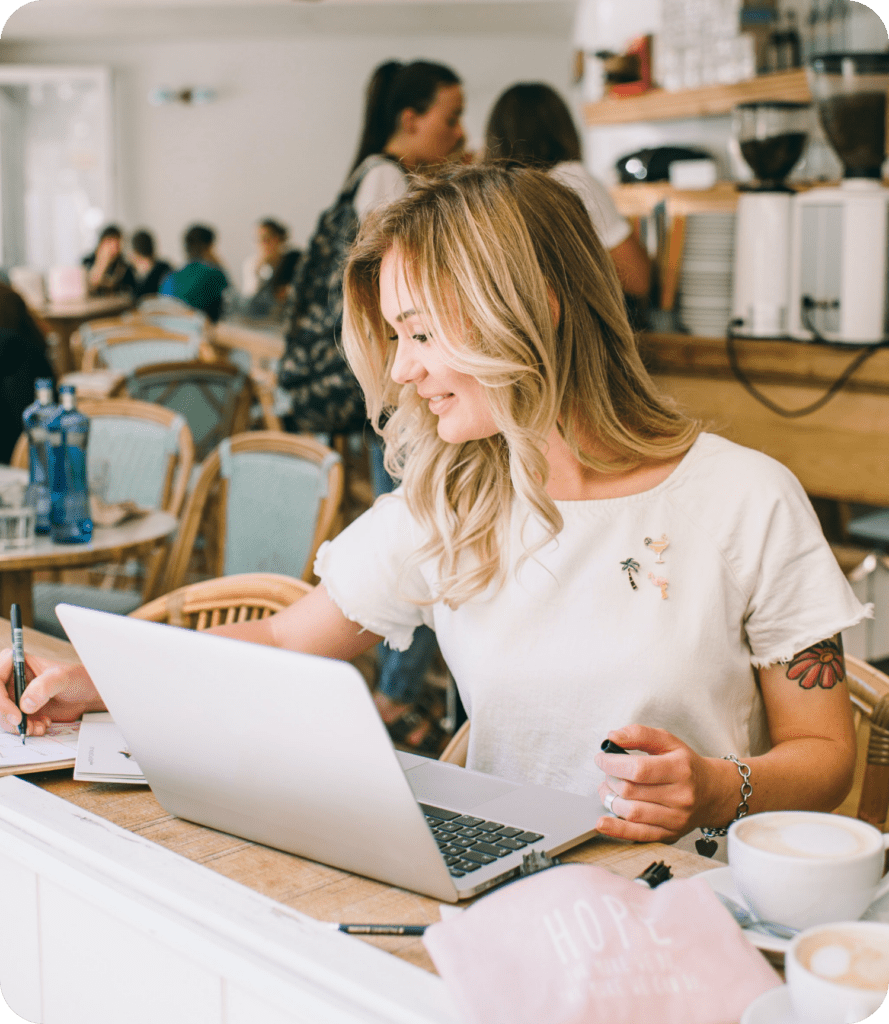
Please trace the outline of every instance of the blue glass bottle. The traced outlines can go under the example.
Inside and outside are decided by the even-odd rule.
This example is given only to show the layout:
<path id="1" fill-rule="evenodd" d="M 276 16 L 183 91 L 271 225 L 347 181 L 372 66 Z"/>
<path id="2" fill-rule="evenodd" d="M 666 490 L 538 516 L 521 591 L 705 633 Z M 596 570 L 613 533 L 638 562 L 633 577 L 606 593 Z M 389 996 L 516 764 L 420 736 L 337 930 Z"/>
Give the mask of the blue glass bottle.
<path id="1" fill-rule="evenodd" d="M 49 476 L 51 493 L 50 522 L 52 540 L 58 543 L 86 543 L 92 538 L 92 527 L 87 479 L 86 461 L 90 419 L 76 409 L 75 388 L 71 385 L 60 385 L 59 392 L 61 407 L 48 425 Z"/>
<path id="2" fill-rule="evenodd" d="M 23 413 L 23 426 L 29 440 L 29 463 L 30 475 L 24 503 L 36 509 L 35 529 L 37 533 L 45 534 L 50 532 L 50 496 L 48 458 L 48 425 L 60 409 L 53 401 L 53 381 L 42 377 L 35 382 L 36 399 Z"/>

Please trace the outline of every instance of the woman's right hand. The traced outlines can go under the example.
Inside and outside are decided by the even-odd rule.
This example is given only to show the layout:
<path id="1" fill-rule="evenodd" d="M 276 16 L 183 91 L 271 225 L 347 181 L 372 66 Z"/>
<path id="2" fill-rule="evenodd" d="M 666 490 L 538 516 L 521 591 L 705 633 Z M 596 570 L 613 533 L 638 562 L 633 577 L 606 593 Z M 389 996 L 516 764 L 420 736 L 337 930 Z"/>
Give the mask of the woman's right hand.
<path id="1" fill-rule="evenodd" d="M 28 735 L 44 735 L 51 722 L 69 722 L 78 720 L 85 711 L 104 710 L 104 705 L 83 665 L 59 662 L 26 653 L 25 657 L 27 685 L 22 698 L 22 708 L 28 716 Z M 17 732 L 21 714 L 15 703 L 12 650 L 8 648 L 0 651 L 0 724 L 6 732 Z"/>

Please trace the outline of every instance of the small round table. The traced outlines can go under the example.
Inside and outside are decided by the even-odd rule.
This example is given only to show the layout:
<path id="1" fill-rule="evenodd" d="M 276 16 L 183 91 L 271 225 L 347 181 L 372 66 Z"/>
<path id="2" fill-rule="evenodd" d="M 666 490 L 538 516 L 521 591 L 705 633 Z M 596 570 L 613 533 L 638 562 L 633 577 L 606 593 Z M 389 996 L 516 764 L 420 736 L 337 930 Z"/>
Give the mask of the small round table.
<path id="1" fill-rule="evenodd" d="M 84 323 L 92 319 L 116 315 L 133 307 L 133 297 L 127 293 L 107 296 L 92 296 L 81 299 L 62 302 L 50 302 L 33 310 L 50 328 L 57 335 L 58 343 L 54 355 L 56 373 L 60 376 L 73 369 L 78 369 L 73 364 L 71 349 L 71 335 Z"/>
<path id="2" fill-rule="evenodd" d="M 168 512 L 153 511 L 146 515 L 113 527 L 95 527 L 90 543 L 82 544 L 56 544 L 48 536 L 38 535 L 31 547 L 21 549 L 0 550 L 0 616 L 8 618 L 11 604 L 18 603 L 21 609 L 23 625 L 33 626 L 33 601 L 32 596 L 33 572 L 40 570 L 82 567 L 112 560 L 121 555 L 136 555 L 142 547 L 149 549 L 158 541 L 170 535 L 177 529 L 178 519 Z"/>

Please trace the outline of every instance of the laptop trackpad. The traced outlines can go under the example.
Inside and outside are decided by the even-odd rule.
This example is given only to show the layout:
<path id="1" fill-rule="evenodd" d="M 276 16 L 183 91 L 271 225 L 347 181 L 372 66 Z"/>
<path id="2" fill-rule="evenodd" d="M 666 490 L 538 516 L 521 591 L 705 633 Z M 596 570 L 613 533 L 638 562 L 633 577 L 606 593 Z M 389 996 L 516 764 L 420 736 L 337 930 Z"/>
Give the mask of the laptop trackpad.
<path id="1" fill-rule="evenodd" d="M 463 809 L 466 813 L 476 805 L 502 796 L 520 788 L 512 783 L 495 777 L 453 766 L 427 760 L 425 764 L 406 770 L 405 775 L 417 801 L 445 808 Z"/>

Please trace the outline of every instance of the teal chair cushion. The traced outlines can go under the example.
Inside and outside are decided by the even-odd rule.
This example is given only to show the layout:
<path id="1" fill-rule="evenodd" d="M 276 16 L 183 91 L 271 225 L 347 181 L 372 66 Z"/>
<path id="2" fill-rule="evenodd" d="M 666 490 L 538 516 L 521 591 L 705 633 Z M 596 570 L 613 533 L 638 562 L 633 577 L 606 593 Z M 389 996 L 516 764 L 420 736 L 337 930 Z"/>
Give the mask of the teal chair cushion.
<path id="1" fill-rule="evenodd" d="M 130 417 L 102 416 L 91 420 L 87 457 L 90 487 L 108 503 L 131 500 L 144 507 L 155 509 L 160 508 L 163 495 L 163 487 L 170 455 L 178 450 L 180 432 L 183 425 L 183 417 L 176 416 L 170 426 Z"/>
<path id="2" fill-rule="evenodd" d="M 326 493 L 330 462 L 319 464 L 283 455 L 263 452 L 247 452 L 233 456 L 228 442 L 220 444 L 221 474 L 228 482 L 224 569 L 224 575 L 247 572 L 272 571 L 300 578 L 304 572 L 316 527 L 320 500 Z M 335 452 L 328 459 L 340 461 Z"/>
<path id="3" fill-rule="evenodd" d="M 103 338 L 97 339 L 95 347 L 99 350 L 102 360 L 107 367 L 125 373 L 130 373 L 138 367 L 155 363 L 178 361 L 189 361 L 198 358 L 201 340 L 200 336 L 194 335 L 188 343 L 163 339 L 150 339 L 138 340 L 107 346 Z"/>

